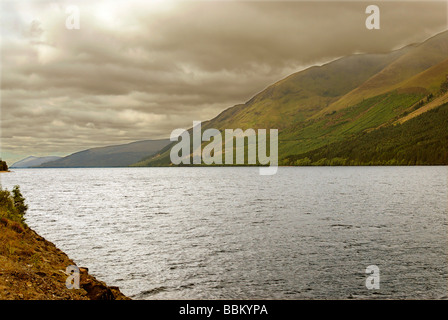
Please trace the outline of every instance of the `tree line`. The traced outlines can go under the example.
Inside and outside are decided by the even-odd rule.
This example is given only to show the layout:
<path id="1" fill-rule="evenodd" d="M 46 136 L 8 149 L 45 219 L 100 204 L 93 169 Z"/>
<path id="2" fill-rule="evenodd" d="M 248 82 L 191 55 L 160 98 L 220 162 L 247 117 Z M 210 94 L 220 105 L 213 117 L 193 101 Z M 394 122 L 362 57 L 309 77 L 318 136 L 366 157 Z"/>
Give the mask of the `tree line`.
<path id="1" fill-rule="evenodd" d="M 8 166 L 6 162 L 7 161 L 0 160 L 0 171 L 8 171 Z"/>
<path id="2" fill-rule="evenodd" d="M 448 165 L 448 102 L 446 104 L 424 113 L 403 123 L 380 128 L 372 131 L 359 133 L 344 141 L 333 143 L 305 153 L 286 157 L 282 164 L 295 166 L 318 165 Z"/>

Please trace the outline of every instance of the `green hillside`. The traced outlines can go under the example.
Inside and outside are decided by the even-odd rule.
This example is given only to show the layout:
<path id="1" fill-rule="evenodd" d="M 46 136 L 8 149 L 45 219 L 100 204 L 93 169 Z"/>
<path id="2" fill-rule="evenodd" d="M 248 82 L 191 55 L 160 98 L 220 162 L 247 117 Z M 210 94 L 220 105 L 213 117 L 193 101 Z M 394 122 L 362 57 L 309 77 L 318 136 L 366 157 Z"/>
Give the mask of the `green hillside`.
<path id="1" fill-rule="evenodd" d="M 385 127 L 367 133 L 363 132 L 357 134 L 351 138 L 341 142 L 336 142 L 303 154 L 290 156 L 284 159 L 283 165 L 448 165 L 448 103 L 429 111 L 404 123 Z"/>
<path id="2" fill-rule="evenodd" d="M 403 87 L 409 88 L 422 86 L 430 92 L 434 94 L 438 92 L 441 83 L 446 79 L 448 68 L 448 59 L 447 59 L 438 64 L 433 66 L 430 68 L 422 72 L 407 80 L 400 84 Z"/>
<path id="3" fill-rule="evenodd" d="M 202 129 L 213 128 L 223 131 L 224 129 L 271 128 L 279 130 L 279 164 L 293 164 L 304 154 L 338 143 L 350 142 L 360 136 L 394 124 L 409 120 L 443 104 L 440 89 L 446 81 L 448 73 L 448 32 L 443 32 L 420 44 L 408 46 L 387 54 L 362 54 L 345 57 L 321 66 L 312 67 L 292 75 L 270 86 L 245 103 L 229 108 L 213 119 L 202 123 Z M 172 144 L 153 155 L 134 165 L 139 166 L 165 166 L 171 164 L 169 155 Z"/>
<path id="4" fill-rule="evenodd" d="M 407 52 L 367 81 L 322 111 L 319 115 L 344 108 L 357 103 L 366 97 L 379 95 L 398 88 L 404 88 L 415 85 L 422 88 L 429 89 L 433 83 L 420 82 L 411 84 L 407 83 L 409 79 L 417 75 L 442 62 L 448 58 L 448 30 L 437 35 L 418 45 L 412 45 L 413 48 Z"/>
<path id="5" fill-rule="evenodd" d="M 396 119 L 424 97 L 424 94 L 416 92 L 406 92 L 394 91 L 385 94 L 369 98 L 355 105 L 314 120 L 310 120 L 300 127 L 292 128 L 292 130 L 286 131 L 281 135 L 281 142 L 279 142 L 279 154 L 286 156 L 304 152 L 318 148 L 324 145 L 349 138 L 356 133 L 374 129 Z"/>
<path id="6" fill-rule="evenodd" d="M 281 130 L 297 123 L 302 123 L 337 100 L 344 95 L 360 85 L 395 60 L 408 52 L 411 48 L 405 48 L 386 54 L 362 54 L 345 57 L 324 65 L 312 67 L 292 75 L 270 86 L 255 96 L 245 104 L 239 105 L 225 111 L 210 121 L 206 127 L 211 127 L 219 129 L 230 128 L 277 128 Z"/>

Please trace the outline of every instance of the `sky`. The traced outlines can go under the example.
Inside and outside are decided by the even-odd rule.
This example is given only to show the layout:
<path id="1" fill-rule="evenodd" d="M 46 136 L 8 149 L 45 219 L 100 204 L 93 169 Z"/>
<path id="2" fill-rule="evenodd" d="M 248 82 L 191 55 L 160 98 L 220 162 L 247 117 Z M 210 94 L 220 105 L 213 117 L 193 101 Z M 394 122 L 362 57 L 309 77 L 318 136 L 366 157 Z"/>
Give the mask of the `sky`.
<path id="1" fill-rule="evenodd" d="M 211 119 L 227 108 L 245 102 L 274 82 L 310 66 L 326 63 L 342 56 L 358 53 L 387 52 L 409 44 L 421 42 L 447 28 L 447 3 L 443 1 L 312 1 L 195 1 L 145 0 L 46 1 L 2 0 L 0 17 L 1 39 L 1 133 L 0 145 L 1 157 L 10 164 L 28 156 L 65 155 L 89 148 L 151 139 L 168 138 L 173 129 L 192 127 L 192 122 Z M 380 30 L 368 30 L 365 25 L 366 7 L 374 3 L 380 8 Z M 79 10 L 79 28 L 74 24 L 72 5 Z"/>

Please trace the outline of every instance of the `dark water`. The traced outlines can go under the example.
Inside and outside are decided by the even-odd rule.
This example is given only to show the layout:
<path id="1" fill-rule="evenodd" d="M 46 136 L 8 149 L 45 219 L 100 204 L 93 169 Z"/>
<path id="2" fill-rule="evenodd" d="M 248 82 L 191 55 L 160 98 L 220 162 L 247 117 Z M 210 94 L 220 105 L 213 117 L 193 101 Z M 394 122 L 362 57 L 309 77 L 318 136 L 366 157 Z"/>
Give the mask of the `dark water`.
<path id="1" fill-rule="evenodd" d="M 124 293 L 136 299 L 295 299 L 398 298 L 413 299 L 442 298 L 447 296 L 448 271 L 447 246 L 447 167 L 305 167 L 301 168 L 280 168 L 275 176 L 259 176 L 257 168 L 128 168 L 104 169 L 24 169 L 1 175 L 2 185 L 10 189 L 16 184 L 20 185 L 29 205 L 28 224 L 40 234 L 57 245 L 81 266 L 87 266 L 92 274 L 112 285 L 118 285 Z M 368 290 L 365 285 L 367 277 L 365 270 L 371 264 L 380 268 L 380 289 Z"/>

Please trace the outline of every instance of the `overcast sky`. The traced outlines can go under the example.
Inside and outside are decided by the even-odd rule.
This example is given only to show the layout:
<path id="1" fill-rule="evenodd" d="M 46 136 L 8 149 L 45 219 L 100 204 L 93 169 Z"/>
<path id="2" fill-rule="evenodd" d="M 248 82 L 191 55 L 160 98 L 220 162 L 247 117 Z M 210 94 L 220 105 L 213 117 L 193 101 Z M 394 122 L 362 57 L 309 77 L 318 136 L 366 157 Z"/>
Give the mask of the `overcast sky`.
<path id="1" fill-rule="evenodd" d="M 2 57 L 1 100 L 1 156 L 10 163 L 30 155 L 64 155 L 92 147 L 168 137 L 174 128 L 190 128 L 193 120 L 208 120 L 229 107 L 246 101 L 269 85 L 292 73 L 314 64 L 319 64 L 353 53 L 390 51 L 411 43 L 420 42 L 447 28 L 447 2 L 423 2 L 351 1 L 347 2 L 209 1 L 166 1 L 160 0 L 134 1 L 126 0 L 112 1 L 17 1 L 2 1 L 1 14 Z M 370 4 L 378 4 L 380 9 L 380 30 L 367 30 L 365 26 L 366 8 Z M 66 29 L 67 9 L 69 5 L 77 5 L 80 11 L 80 30 Z"/>

